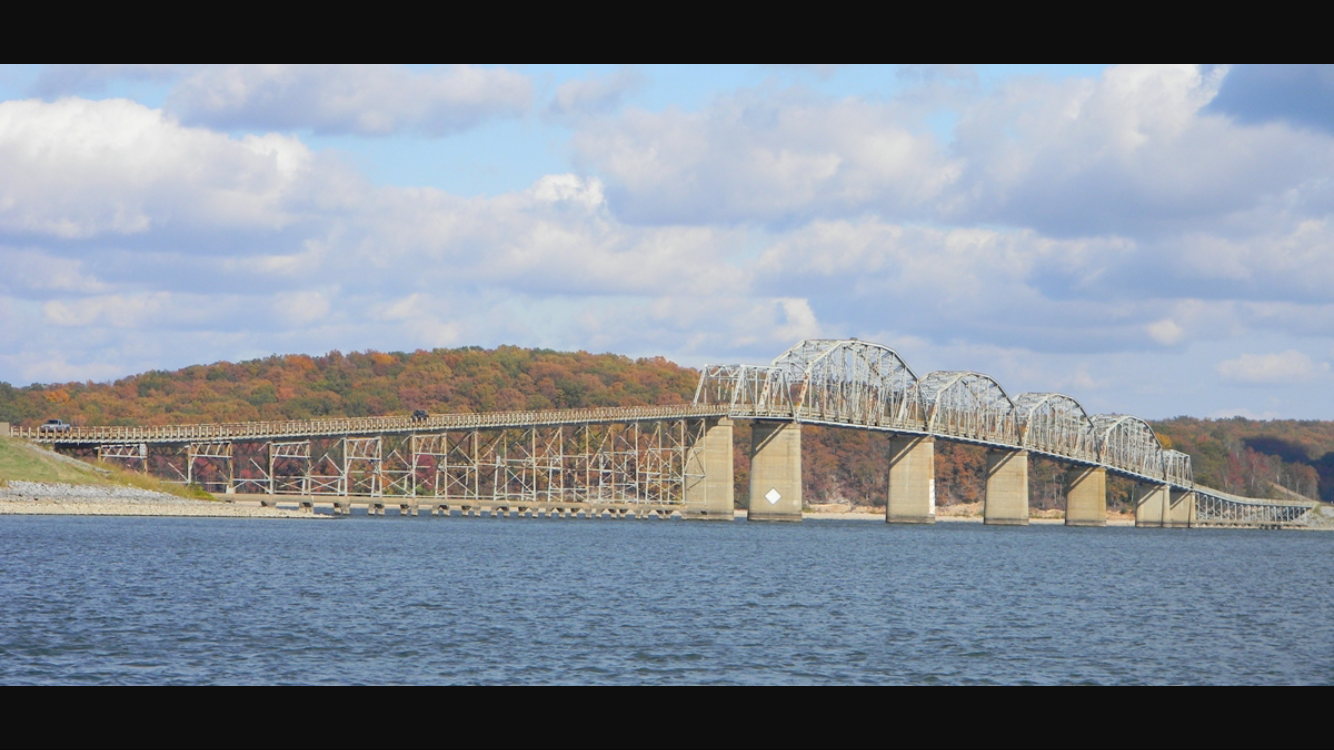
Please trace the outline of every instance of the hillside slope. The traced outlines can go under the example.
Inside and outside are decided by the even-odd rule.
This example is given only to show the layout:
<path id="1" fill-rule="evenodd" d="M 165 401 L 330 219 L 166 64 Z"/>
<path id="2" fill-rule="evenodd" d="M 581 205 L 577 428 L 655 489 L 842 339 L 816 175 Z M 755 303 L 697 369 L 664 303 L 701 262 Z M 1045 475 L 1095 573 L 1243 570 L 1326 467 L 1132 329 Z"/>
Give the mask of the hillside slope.
<path id="1" fill-rule="evenodd" d="M 213 499 L 211 495 L 194 488 L 163 482 L 154 477 L 126 471 L 117 467 L 99 466 L 62 455 L 24 441 L 0 436 L 0 488 L 7 486 L 10 481 L 88 486 L 129 487 L 196 499 Z"/>

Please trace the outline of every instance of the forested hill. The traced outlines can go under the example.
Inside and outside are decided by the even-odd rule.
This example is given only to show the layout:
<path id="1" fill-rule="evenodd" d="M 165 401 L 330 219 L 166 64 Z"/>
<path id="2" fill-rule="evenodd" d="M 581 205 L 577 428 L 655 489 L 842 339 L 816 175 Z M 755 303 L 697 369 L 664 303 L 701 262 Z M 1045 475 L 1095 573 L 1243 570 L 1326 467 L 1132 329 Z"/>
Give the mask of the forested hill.
<path id="1" fill-rule="evenodd" d="M 1334 422 L 1309 420 L 1278 420 L 1266 421 L 1235 418 L 1213 420 L 1180 417 L 1153 423 L 1160 438 L 1167 446 L 1190 454 L 1196 482 L 1241 495 L 1283 497 L 1284 489 L 1309 497 L 1334 501 Z"/>
<path id="2" fill-rule="evenodd" d="M 14 387 L 0 382 L 0 422 L 34 426 L 49 418 L 62 418 L 76 425 L 151 425 L 404 414 L 420 409 L 435 413 L 684 403 L 692 400 L 699 373 L 661 358 L 632 359 L 617 355 L 502 347 L 492 350 L 469 347 L 407 353 L 330 353 L 324 356 L 287 355 L 241 362 L 193 366 L 172 372 L 154 371 L 105 384 L 83 383 Z M 1183 417 L 1154 424 L 1165 444 L 1193 455 L 1196 481 L 1228 491 L 1255 496 L 1281 496 L 1285 490 L 1334 501 L 1334 422 L 1296 421 L 1202 420 Z M 808 426 L 803 435 L 806 496 L 810 502 L 884 503 L 888 447 L 883 435 Z M 981 496 L 984 456 L 974 447 L 937 443 L 938 497 L 942 503 L 975 501 Z M 1061 466 L 1035 458 L 1030 483 L 1034 504 L 1044 508 L 1062 505 Z M 738 489 L 744 491 L 748 429 L 738 428 Z"/>
<path id="3" fill-rule="evenodd" d="M 405 414 L 418 409 L 439 413 L 684 403 L 693 398 L 698 373 L 660 358 L 634 360 L 614 354 L 566 353 L 504 346 L 490 351 L 474 347 L 405 353 L 333 353 L 317 357 L 301 355 L 276 356 L 243 362 L 193 366 L 172 372 L 153 371 L 107 384 L 77 383 L 16 388 L 0 383 L 0 420 L 29 426 L 57 416 L 77 425 L 148 425 Z"/>

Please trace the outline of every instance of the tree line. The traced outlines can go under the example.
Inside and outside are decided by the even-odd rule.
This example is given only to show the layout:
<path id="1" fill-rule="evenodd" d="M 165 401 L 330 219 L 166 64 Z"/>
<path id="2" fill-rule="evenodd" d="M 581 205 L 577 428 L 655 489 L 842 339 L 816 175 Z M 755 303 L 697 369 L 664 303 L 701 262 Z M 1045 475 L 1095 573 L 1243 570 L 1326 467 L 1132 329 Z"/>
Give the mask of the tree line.
<path id="1" fill-rule="evenodd" d="M 677 404 L 691 401 L 700 373 L 660 357 L 632 359 L 624 356 L 502 346 L 494 349 L 471 347 L 409 352 L 331 352 L 323 356 L 279 355 L 236 363 L 221 362 L 169 371 L 156 370 L 107 383 L 35 384 L 21 388 L 0 382 L 0 421 L 32 427 L 52 417 L 77 425 L 160 425 L 405 414 L 418 410 L 443 413 Z M 1212 420 L 1179 417 L 1152 424 L 1164 445 L 1191 454 L 1197 482 L 1242 495 L 1266 497 L 1307 496 L 1334 501 L 1334 422 L 1230 419 Z M 803 431 L 803 474 L 807 502 L 884 506 L 887 483 L 889 442 L 885 434 L 807 425 Z M 982 499 L 986 453 L 979 447 L 936 441 L 937 500 L 943 505 Z M 1064 508 L 1065 466 L 1034 456 L 1030 465 L 1030 503 L 1036 508 Z M 749 428 L 743 423 L 736 428 L 737 497 L 743 500 L 747 491 Z M 1110 481 L 1112 507 L 1127 505 L 1134 490 L 1127 481 Z"/>

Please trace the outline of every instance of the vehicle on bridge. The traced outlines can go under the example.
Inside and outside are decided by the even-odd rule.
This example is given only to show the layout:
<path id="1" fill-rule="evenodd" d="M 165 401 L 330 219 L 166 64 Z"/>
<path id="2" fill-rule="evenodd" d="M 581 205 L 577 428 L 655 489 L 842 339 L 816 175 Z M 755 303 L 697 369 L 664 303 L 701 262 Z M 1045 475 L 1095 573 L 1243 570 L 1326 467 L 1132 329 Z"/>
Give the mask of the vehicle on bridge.
<path id="1" fill-rule="evenodd" d="M 73 426 L 61 419 L 49 419 L 37 428 L 42 432 L 68 432 Z"/>

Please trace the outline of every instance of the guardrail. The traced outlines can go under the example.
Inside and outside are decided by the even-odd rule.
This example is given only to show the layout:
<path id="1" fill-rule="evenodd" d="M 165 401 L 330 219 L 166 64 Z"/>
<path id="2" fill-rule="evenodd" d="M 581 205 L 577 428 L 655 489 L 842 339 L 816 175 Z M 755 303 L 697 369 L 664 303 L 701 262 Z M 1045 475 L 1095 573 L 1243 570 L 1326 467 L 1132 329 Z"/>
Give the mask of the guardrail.
<path id="1" fill-rule="evenodd" d="M 234 441 L 327 436 L 352 436 L 437 431 L 477 428 L 515 428 L 550 425 L 633 422 L 727 415 L 727 408 L 714 405 L 702 406 L 683 404 L 678 405 L 460 414 L 434 415 L 419 419 L 409 416 L 391 416 L 237 423 L 133 427 L 117 426 L 75 427 L 60 431 L 51 431 L 34 428 L 10 429 L 15 436 L 39 443 L 81 445 L 100 445 L 120 443 L 175 443 L 209 441 Z"/>

